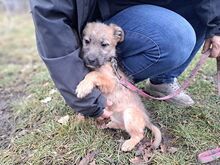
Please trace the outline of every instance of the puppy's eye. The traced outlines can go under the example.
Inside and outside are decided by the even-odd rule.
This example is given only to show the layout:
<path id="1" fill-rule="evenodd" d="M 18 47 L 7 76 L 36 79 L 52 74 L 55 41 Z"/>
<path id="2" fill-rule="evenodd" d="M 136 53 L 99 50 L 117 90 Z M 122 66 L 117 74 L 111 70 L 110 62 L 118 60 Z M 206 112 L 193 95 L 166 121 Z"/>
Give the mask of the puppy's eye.
<path id="1" fill-rule="evenodd" d="M 101 45 L 102 47 L 106 47 L 109 46 L 109 43 L 106 43 L 102 42 Z"/>
<path id="2" fill-rule="evenodd" d="M 88 39 L 84 39 L 85 44 L 89 44 L 90 42 L 90 40 Z"/>

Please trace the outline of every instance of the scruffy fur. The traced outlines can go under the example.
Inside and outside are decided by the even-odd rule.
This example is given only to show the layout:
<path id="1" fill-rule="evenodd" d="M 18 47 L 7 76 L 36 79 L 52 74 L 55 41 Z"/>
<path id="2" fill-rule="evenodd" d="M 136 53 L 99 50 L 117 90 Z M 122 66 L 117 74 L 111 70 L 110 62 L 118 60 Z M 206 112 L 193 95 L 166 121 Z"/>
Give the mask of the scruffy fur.
<path id="1" fill-rule="evenodd" d="M 86 75 L 84 79 L 79 84 L 76 89 L 76 93 L 78 98 L 82 98 L 89 94 L 94 89 L 92 88 L 98 87 L 104 95 L 108 101 L 114 103 L 107 109 L 112 112 L 111 121 L 105 126 L 108 128 L 118 129 L 122 129 L 129 133 L 130 139 L 126 140 L 123 144 L 121 149 L 124 151 L 129 151 L 133 149 L 137 143 L 144 138 L 144 128 L 147 127 L 152 131 L 155 138 L 154 142 L 152 143 L 152 147 L 156 148 L 160 145 L 161 139 L 161 132 L 156 126 L 152 124 L 147 114 L 144 106 L 139 96 L 135 93 L 126 88 L 120 84 L 113 70 L 110 62 L 108 62 L 110 57 L 116 57 L 116 45 L 124 40 L 124 33 L 122 29 L 116 25 L 112 24 L 108 25 L 101 23 L 89 23 L 86 27 L 83 32 L 83 58 L 87 66 L 94 69 Z M 121 76 L 126 79 L 127 79 L 125 75 L 119 70 Z M 92 59 L 90 58 L 94 57 L 92 62 L 86 58 Z M 103 42 L 108 44 L 106 45 L 105 43 L 103 47 Z M 94 60 L 98 60 L 95 63 Z"/>

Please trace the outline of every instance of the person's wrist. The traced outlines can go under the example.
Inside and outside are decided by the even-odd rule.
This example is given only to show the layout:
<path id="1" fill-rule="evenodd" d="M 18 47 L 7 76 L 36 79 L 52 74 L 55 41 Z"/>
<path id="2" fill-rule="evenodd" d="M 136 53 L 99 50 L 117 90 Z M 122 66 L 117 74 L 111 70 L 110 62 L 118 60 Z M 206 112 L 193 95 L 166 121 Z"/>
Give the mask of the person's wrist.
<path id="1" fill-rule="evenodd" d="M 104 114 L 104 109 L 106 108 L 101 108 L 103 109 L 100 109 L 99 113 L 95 116 L 93 117 L 96 119 L 100 117 Z"/>

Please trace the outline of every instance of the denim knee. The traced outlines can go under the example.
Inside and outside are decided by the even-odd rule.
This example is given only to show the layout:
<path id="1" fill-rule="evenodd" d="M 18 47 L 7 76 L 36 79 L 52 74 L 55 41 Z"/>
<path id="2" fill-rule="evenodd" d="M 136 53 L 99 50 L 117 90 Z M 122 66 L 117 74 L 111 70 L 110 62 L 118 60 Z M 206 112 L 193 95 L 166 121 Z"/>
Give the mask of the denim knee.
<path id="1" fill-rule="evenodd" d="M 194 30 L 191 25 L 187 22 L 183 23 L 185 24 L 179 25 L 179 27 L 173 27 L 172 33 L 174 34 L 170 35 L 165 35 L 161 37 L 160 49 L 161 51 L 161 58 L 164 58 L 165 62 L 170 69 L 174 69 L 182 65 L 190 56 L 195 46 L 196 42 L 196 36 Z"/>

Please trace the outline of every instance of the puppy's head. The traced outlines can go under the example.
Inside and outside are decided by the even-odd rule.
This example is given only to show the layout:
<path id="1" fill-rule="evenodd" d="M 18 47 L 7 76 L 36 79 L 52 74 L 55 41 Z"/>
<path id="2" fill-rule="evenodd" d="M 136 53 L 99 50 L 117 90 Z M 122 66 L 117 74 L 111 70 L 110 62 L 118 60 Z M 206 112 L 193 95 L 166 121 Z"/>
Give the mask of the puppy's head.
<path id="1" fill-rule="evenodd" d="M 83 59 L 87 67 L 91 68 L 92 69 L 98 68 L 103 65 L 107 62 L 113 57 L 115 57 L 116 53 L 116 45 L 124 40 L 124 33 L 122 29 L 118 26 L 114 24 L 106 25 L 106 24 L 95 22 L 97 23 L 88 23 L 85 28 L 83 32 L 83 45 L 82 49 L 83 55 Z"/>

